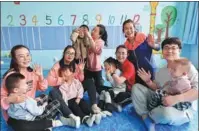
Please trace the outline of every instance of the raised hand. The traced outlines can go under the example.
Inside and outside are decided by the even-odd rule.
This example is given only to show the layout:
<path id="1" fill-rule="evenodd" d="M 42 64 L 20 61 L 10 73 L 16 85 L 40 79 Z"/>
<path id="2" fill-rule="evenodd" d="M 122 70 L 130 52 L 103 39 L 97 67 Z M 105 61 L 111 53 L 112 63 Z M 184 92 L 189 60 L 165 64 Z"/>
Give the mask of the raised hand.
<path id="1" fill-rule="evenodd" d="M 90 39 L 92 38 L 91 33 L 89 31 L 85 31 L 85 35 Z"/>
<path id="2" fill-rule="evenodd" d="M 149 81 L 151 79 L 151 75 L 150 71 L 146 72 L 142 67 L 140 70 L 139 68 L 137 72 L 139 77 L 145 82 Z"/>
<path id="3" fill-rule="evenodd" d="M 79 64 L 78 65 L 80 70 L 83 71 L 85 67 L 85 64 L 84 59 L 80 59 L 79 62 Z"/>
<path id="4" fill-rule="evenodd" d="M 38 64 L 34 64 L 33 66 L 33 70 L 37 76 L 42 76 L 43 78 L 43 71 L 42 66 L 41 66 Z"/>
<path id="5" fill-rule="evenodd" d="M 154 47 L 155 43 L 154 38 L 151 34 L 148 34 L 147 40 L 148 44 L 152 47 Z"/>

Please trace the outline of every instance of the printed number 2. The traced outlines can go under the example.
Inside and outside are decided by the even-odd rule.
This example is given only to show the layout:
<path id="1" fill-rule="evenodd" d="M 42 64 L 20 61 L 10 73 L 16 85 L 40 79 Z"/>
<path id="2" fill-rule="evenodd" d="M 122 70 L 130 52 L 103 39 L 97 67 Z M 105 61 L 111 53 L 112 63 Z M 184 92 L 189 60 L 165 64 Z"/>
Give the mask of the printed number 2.
<path id="1" fill-rule="evenodd" d="M 10 22 L 8 24 L 9 26 L 13 26 L 13 22 L 12 24 L 13 20 L 13 16 L 12 15 L 8 15 L 7 18 L 8 20 L 10 17 Z"/>

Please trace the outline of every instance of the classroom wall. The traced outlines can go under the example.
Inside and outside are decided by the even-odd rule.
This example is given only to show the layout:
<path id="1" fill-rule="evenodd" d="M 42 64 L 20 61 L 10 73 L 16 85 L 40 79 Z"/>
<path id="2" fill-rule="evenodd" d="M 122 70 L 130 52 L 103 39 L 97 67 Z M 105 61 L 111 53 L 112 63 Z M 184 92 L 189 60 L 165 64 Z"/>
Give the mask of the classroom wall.
<path id="1" fill-rule="evenodd" d="M 33 57 L 33 62 L 39 63 L 46 69 L 51 68 L 55 61 L 59 60 L 61 58 L 64 47 L 71 43 L 70 39 L 70 35 L 73 29 L 74 29 L 82 24 L 87 24 L 91 30 L 97 24 L 103 24 L 106 26 L 108 34 L 108 47 L 105 47 L 102 54 L 102 61 L 109 56 L 113 56 L 114 58 L 115 49 L 118 45 L 123 44 L 125 39 L 122 30 L 122 24 L 124 20 L 130 18 L 135 22 L 137 30 L 146 34 L 152 33 L 155 37 L 164 40 L 166 30 L 164 21 L 166 11 L 173 11 L 174 13 L 173 18 L 168 29 L 169 36 L 175 36 L 176 30 L 175 25 L 180 21 L 180 17 L 178 17 L 178 6 L 175 6 L 180 2 L 159 2 L 155 3 L 145 2 L 18 2 L 20 3 L 12 2 L 1 2 L 1 56 L 6 57 L 13 46 L 17 44 L 23 44 L 27 46 L 31 49 L 31 53 Z M 198 50 L 197 45 L 184 45 L 183 48 L 182 55 L 189 58 L 196 67 L 198 67 Z M 165 62 L 161 57 L 161 52 L 154 52 L 153 57 L 155 64 L 154 66 L 159 67 L 163 66 Z M 163 28 L 163 32 L 158 34 L 158 29 Z"/>

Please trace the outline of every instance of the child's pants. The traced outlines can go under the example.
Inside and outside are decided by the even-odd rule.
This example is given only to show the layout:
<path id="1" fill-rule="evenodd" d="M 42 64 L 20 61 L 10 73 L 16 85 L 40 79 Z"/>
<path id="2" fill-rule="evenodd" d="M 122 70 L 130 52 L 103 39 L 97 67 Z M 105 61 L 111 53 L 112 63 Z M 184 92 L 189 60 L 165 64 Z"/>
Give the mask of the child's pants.
<path id="1" fill-rule="evenodd" d="M 149 111 L 150 111 L 156 107 L 160 106 L 158 105 L 163 105 L 162 102 L 162 98 L 168 95 L 166 92 L 166 91 L 158 89 L 159 90 L 154 91 L 156 92 L 152 94 L 151 95 L 147 103 L 147 107 Z M 176 107 L 175 108 L 182 111 L 190 108 L 192 104 L 190 103 L 192 102 L 180 102 L 176 104 L 172 107 Z"/>
<path id="2" fill-rule="evenodd" d="M 141 116 L 143 115 L 147 115 L 147 114 L 153 119 L 156 124 L 164 124 L 177 125 L 181 125 L 185 123 L 190 122 L 193 118 L 193 114 L 191 109 L 188 109 L 184 111 L 177 110 L 177 109 L 173 107 L 169 107 L 159 106 L 150 111 L 147 108 L 147 100 L 151 93 L 155 93 L 153 91 L 146 87 L 140 84 L 135 84 L 132 88 L 132 99 L 133 105 L 137 114 Z"/>
<path id="3" fill-rule="evenodd" d="M 55 87 L 49 92 L 49 97 L 53 100 L 58 100 L 60 104 L 60 108 L 59 108 L 62 113 L 64 117 L 68 117 L 71 113 L 72 115 L 72 112 L 69 108 L 65 102 L 62 97 L 61 90 L 60 92 L 59 88 Z"/>
<path id="4" fill-rule="evenodd" d="M 68 100 L 68 105 L 69 107 L 75 115 L 80 117 L 82 121 L 82 119 L 87 115 L 90 115 L 91 113 L 91 109 L 89 105 L 82 99 L 80 101 L 78 105 L 75 101 L 77 99 L 75 98 Z"/>

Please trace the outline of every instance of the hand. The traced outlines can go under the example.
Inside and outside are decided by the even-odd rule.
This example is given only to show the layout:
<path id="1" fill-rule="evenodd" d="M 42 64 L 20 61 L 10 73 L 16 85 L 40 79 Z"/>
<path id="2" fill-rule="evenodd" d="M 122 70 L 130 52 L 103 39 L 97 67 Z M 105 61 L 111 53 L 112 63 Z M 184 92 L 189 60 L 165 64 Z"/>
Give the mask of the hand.
<path id="1" fill-rule="evenodd" d="M 76 28 L 75 31 L 75 32 L 79 34 L 80 28 Z"/>
<path id="2" fill-rule="evenodd" d="M 148 34 L 147 41 L 149 45 L 149 46 L 154 47 L 155 45 L 154 37 L 150 34 Z"/>
<path id="3" fill-rule="evenodd" d="M 80 59 L 79 62 L 79 64 L 78 65 L 80 70 L 83 71 L 84 71 L 85 64 L 84 59 Z"/>
<path id="4" fill-rule="evenodd" d="M 48 102 L 45 102 L 45 104 L 44 102 L 42 106 L 45 107 L 48 105 Z"/>
<path id="5" fill-rule="evenodd" d="M 142 68 L 140 70 L 139 68 L 137 72 L 139 77 L 145 82 L 149 81 L 151 78 L 151 74 L 149 70 L 148 73 Z"/>
<path id="6" fill-rule="evenodd" d="M 92 39 L 92 38 L 91 34 L 87 31 L 86 33 L 85 31 L 85 35 L 90 39 Z"/>
<path id="7" fill-rule="evenodd" d="M 20 94 L 13 94 L 9 95 L 7 99 L 8 103 L 12 103 L 15 104 L 23 102 L 27 99 L 26 95 L 24 94 L 18 95 Z"/>
<path id="8" fill-rule="evenodd" d="M 41 66 L 37 64 L 34 64 L 33 66 L 33 70 L 37 76 L 42 76 L 43 78 L 43 70 Z"/>
<path id="9" fill-rule="evenodd" d="M 162 104 L 165 106 L 172 106 L 178 103 L 179 101 L 178 102 L 178 97 L 169 95 L 162 98 Z"/>
<path id="10" fill-rule="evenodd" d="M 78 98 L 74 101 L 78 104 L 79 104 L 81 99 L 79 98 Z"/>
<path id="11" fill-rule="evenodd" d="M 37 101 L 37 102 L 42 100 L 40 99 L 42 98 L 38 97 L 34 99 Z"/>

